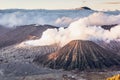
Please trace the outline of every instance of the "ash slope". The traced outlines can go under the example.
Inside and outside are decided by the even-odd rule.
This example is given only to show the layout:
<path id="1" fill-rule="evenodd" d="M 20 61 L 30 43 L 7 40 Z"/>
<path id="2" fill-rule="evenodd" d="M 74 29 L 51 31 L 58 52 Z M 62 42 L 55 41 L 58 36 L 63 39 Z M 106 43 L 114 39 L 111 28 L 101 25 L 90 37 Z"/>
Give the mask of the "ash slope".
<path id="1" fill-rule="evenodd" d="M 97 69 L 101 69 L 108 68 L 114 66 L 120 66 L 120 58 L 119 58 L 120 56 L 114 54 L 109 51 L 108 51 L 91 41 L 73 40 L 75 41 L 72 41 L 63 47 L 59 50 L 54 53 L 53 53 L 39 57 L 34 60 L 36 62 L 44 65 L 51 68 L 60 69 L 70 70 L 77 69 L 82 70 Z"/>

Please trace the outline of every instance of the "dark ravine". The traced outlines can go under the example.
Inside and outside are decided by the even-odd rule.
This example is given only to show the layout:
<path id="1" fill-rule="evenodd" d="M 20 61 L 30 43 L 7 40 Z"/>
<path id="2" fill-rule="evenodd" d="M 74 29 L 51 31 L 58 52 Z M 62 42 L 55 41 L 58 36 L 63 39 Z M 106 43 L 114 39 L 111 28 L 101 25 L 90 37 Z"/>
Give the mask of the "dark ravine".
<path id="1" fill-rule="evenodd" d="M 100 69 L 104 69 L 109 68 L 113 66 L 120 66 L 120 56 L 118 56 L 118 55 L 106 50 L 98 45 L 91 41 L 73 40 L 75 41 L 72 41 L 54 53 L 49 54 L 38 57 L 34 59 L 34 63 L 35 62 L 38 64 L 42 64 L 44 66 L 49 67 L 53 69 L 57 69 L 74 70 L 76 69 L 81 70 L 87 70 Z"/>

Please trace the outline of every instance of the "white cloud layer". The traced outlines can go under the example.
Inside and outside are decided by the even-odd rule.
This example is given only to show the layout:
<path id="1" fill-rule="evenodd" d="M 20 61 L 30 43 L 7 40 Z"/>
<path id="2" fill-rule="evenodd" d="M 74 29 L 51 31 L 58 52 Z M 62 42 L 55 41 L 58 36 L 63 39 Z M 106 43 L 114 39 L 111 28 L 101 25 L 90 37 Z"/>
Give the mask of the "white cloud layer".
<path id="1" fill-rule="evenodd" d="M 80 18 L 79 20 L 75 21 L 72 23 L 71 23 L 69 27 L 64 29 L 65 28 L 53 29 L 48 29 L 45 31 L 43 33 L 42 37 L 40 39 L 27 41 L 26 40 L 25 44 L 35 46 L 41 46 L 45 45 L 60 44 L 58 45 L 62 46 L 66 44 L 72 40 L 92 40 L 90 41 L 102 40 L 108 42 L 111 40 L 119 40 L 120 38 L 120 15 L 109 15 L 99 12 L 100 13 L 95 13 L 89 16 L 84 18 Z M 99 26 L 106 25 L 111 25 L 113 24 L 118 24 L 118 25 L 114 27 L 109 31 L 110 30 L 105 30 Z"/>

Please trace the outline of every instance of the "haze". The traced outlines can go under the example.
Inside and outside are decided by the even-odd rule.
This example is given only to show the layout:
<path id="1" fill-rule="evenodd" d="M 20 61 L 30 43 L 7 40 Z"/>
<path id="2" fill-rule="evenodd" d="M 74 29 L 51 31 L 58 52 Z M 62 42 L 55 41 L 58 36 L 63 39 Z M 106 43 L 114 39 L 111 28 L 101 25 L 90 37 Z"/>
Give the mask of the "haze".
<path id="1" fill-rule="evenodd" d="M 67 9 L 76 8 L 84 6 L 87 6 L 93 9 L 98 10 L 120 10 L 120 0 L 113 0 L 115 1 L 111 0 L 0 0 L 0 9 L 9 9 L 13 8 L 12 9 L 16 8 L 23 9 Z"/>

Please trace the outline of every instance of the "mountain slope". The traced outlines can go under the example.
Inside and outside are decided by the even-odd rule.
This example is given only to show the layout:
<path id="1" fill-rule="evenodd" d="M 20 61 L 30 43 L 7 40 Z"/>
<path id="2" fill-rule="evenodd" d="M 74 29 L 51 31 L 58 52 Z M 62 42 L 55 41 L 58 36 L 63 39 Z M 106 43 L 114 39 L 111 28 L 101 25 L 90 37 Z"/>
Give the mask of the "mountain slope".
<path id="1" fill-rule="evenodd" d="M 0 25 L 0 37 L 11 30 L 11 29 L 4 27 Z"/>
<path id="2" fill-rule="evenodd" d="M 109 51 L 108 51 L 91 41 L 73 40 L 75 41 L 72 41 L 54 53 L 53 53 L 39 57 L 33 61 L 41 64 L 43 64 L 43 65 L 54 69 L 63 69 L 68 70 L 77 69 L 81 70 L 92 69 L 99 69 L 108 68 L 112 66 L 120 66 L 120 58 L 119 58 L 120 56 L 114 54 Z"/>
<path id="3" fill-rule="evenodd" d="M 49 28 L 57 28 L 57 27 L 49 25 L 38 25 L 40 26 L 32 25 L 26 25 L 17 27 L 16 28 L 9 31 L 4 34 L 5 35 L 0 36 L 0 48 L 3 47 L 4 47 L 14 44 L 19 43 L 23 41 L 31 39 L 31 37 L 38 38 L 40 38 L 43 32 L 44 31 Z"/>

